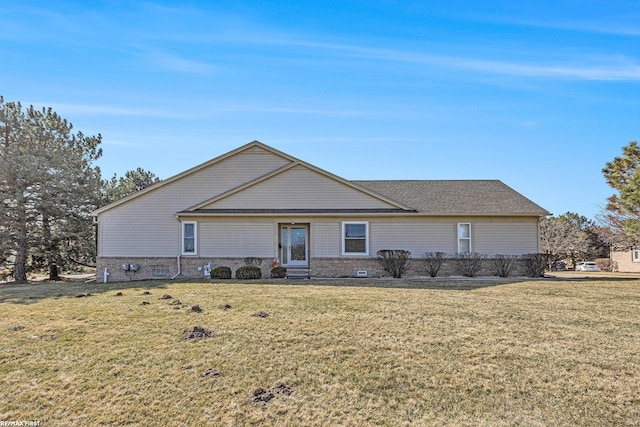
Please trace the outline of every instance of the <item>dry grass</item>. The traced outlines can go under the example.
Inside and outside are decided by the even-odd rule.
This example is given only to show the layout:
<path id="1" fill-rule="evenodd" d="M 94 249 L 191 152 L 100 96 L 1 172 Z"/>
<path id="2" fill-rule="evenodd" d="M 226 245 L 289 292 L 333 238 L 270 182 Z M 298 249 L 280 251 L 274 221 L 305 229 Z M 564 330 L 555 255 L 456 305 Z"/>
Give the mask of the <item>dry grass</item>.
<path id="1" fill-rule="evenodd" d="M 598 425 L 639 425 L 640 409 L 640 283 L 636 281 L 529 281 L 421 281 L 320 281 L 225 284 L 143 282 L 127 284 L 50 284 L 0 287 L 0 385 L 0 420 L 40 420 L 45 425 L 320 425 Z M 277 390 L 279 383 L 291 387 L 291 394 L 276 393 L 270 402 L 254 402 L 253 392 L 258 388 Z M 215 332 L 213 337 L 198 341 L 181 341 L 182 332 L 197 325 Z M 185 304 L 179 310 L 170 305 L 177 298 Z M 202 307 L 203 313 L 188 312 L 195 303 Z M 210 368 L 217 369 L 222 375 L 202 375 Z M 174 296 L 172 300 L 159 299 L 164 293 Z M 89 292 L 94 295 L 80 298 L 73 296 Z M 251 316 L 262 311 L 269 317 Z"/>

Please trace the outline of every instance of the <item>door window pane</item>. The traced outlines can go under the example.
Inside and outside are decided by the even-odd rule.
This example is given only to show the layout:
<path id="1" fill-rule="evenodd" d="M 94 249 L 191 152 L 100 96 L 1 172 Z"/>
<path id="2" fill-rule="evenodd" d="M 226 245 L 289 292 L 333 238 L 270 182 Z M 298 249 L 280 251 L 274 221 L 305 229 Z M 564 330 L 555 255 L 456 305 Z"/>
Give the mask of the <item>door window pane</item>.
<path id="1" fill-rule="evenodd" d="M 306 261 L 307 256 L 306 255 L 306 228 L 291 228 L 290 234 L 291 238 L 291 249 L 290 249 L 292 261 Z"/>
<path id="2" fill-rule="evenodd" d="M 283 227 L 281 231 L 281 261 L 284 265 L 288 264 L 288 233 L 289 231 L 288 227 Z"/>

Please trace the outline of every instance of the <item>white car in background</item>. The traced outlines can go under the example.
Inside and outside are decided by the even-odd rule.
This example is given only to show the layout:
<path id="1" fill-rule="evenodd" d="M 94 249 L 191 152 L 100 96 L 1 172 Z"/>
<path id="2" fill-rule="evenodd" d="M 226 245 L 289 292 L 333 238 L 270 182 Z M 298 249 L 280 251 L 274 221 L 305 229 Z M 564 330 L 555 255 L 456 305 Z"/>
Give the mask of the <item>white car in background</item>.
<path id="1" fill-rule="evenodd" d="M 597 272 L 601 271 L 599 267 L 598 268 L 595 262 L 580 262 L 575 266 L 575 271 L 584 271 Z"/>

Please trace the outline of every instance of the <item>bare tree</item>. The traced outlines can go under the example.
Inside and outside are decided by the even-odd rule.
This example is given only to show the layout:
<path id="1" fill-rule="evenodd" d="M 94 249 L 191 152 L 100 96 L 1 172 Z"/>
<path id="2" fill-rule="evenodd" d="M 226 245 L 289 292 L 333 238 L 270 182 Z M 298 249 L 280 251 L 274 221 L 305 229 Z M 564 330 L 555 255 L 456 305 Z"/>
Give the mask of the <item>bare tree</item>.
<path id="1" fill-rule="evenodd" d="M 588 252 L 590 247 L 587 234 L 582 230 L 578 224 L 561 217 L 551 217 L 542 219 L 540 223 L 540 236 L 541 250 L 547 257 L 550 266 L 555 262 L 564 258 L 570 258 L 573 263 L 579 258 Z"/>

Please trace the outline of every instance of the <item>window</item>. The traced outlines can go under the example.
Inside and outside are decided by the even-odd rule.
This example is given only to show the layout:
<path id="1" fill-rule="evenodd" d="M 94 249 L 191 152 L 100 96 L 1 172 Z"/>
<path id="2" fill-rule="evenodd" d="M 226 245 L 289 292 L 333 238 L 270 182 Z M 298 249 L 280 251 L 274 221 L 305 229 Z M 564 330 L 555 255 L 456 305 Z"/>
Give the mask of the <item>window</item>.
<path id="1" fill-rule="evenodd" d="M 153 265 L 149 268 L 151 268 L 151 277 L 154 278 L 166 278 L 170 276 L 168 267 L 163 265 Z"/>
<path id="2" fill-rule="evenodd" d="M 198 252 L 196 250 L 197 246 L 197 222 L 188 221 L 190 222 L 184 221 L 186 222 L 182 222 L 182 255 L 194 255 Z"/>
<path id="3" fill-rule="evenodd" d="M 633 252 L 633 256 L 632 258 L 633 262 L 640 262 L 640 250 L 636 250 L 638 249 L 631 251 Z"/>
<path id="4" fill-rule="evenodd" d="M 458 223 L 458 253 L 471 253 L 471 223 Z"/>
<path id="5" fill-rule="evenodd" d="M 368 255 L 369 251 L 368 238 L 368 222 L 342 222 L 342 255 Z"/>

